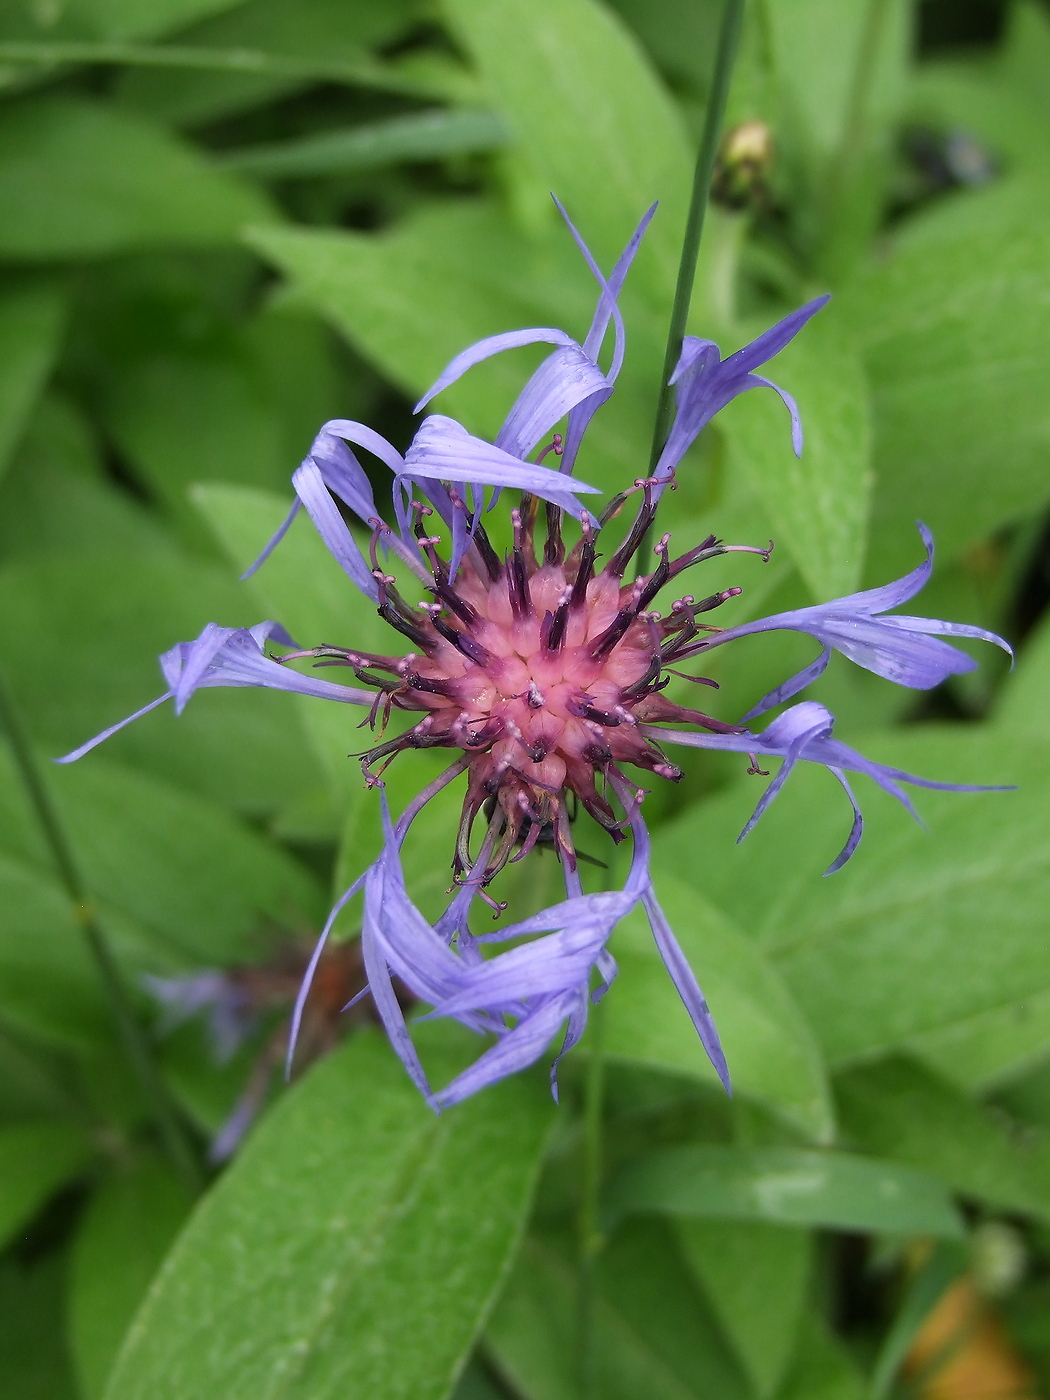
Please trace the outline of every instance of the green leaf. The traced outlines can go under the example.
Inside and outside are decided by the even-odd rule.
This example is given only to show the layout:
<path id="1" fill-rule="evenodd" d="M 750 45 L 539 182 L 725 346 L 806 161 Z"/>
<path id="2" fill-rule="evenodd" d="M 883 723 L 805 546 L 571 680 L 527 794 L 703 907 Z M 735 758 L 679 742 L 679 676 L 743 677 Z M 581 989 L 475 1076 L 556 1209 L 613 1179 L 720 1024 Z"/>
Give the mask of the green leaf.
<path id="1" fill-rule="evenodd" d="M 40 1122 L 0 1128 L 0 1244 L 6 1245 L 33 1216 L 55 1191 L 83 1169 L 92 1155 L 91 1144 L 81 1131 L 58 1122 Z"/>
<path id="2" fill-rule="evenodd" d="M 594 299 L 586 274 L 568 237 L 535 246 L 514 229 L 496 206 L 479 200 L 428 204 L 381 236 L 269 228 L 250 231 L 250 244 L 294 279 L 296 292 L 320 310 L 370 360 L 411 396 L 424 392 L 454 355 L 481 337 L 554 316 L 557 325 L 571 310 L 583 335 Z M 477 368 L 441 397 L 441 404 L 470 423 L 473 431 L 495 432 L 524 382 L 524 358 L 504 354 Z M 578 290 L 568 308 L 561 293 L 575 281 Z M 551 256 L 555 261 L 556 291 L 552 291 Z"/>
<path id="3" fill-rule="evenodd" d="M 812 1238 L 806 1231 L 751 1221 L 683 1220 L 677 1223 L 678 1241 L 687 1262 L 700 1283 L 761 1400 L 775 1392 L 794 1351 L 808 1291 L 812 1258 Z"/>
<path id="4" fill-rule="evenodd" d="M 62 289 L 52 284 L 30 284 L 9 289 L 0 298 L 0 475 L 6 470 L 13 450 L 26 425 L 54 361 L 64 326 L 65 298 Z"/>
<path id="5" fill-rule="evenodd" d="M 226 343 L 206 346 L 190 354 L 166 347 L 126 365 L 109 381 L 103 407 L 106 426 L 152 494 L 159 498 L 192 543 L 199 543 L 200 524 L 188 500 L 190 484 L 211 479 L 277 488 L 290 476 L 297 459 L 284 454 L 279 410 L 268 385 L 244 342 L 231 339 Z"/>
<path id="6" fill-rule="evenodd" d="M 990 1112 L 919 1064 L 898 1056 L 841 1072 L 834 1081 L 844 1134 L 862 1152 L 882 1156 L 933 1174 L 955 1190 L 1010 1210 L 1050 1217 L 1050 1187 L 1047 1183 L 1047 1150 L 1019 1143 Z"/>
<path id="7" fill-rule="evenodd" d="M 614 1217 L 637 1212 L 687 1217 L 763 1221 L 778 1224 L 957 1238 L 964 1228 L 943 1186 L 932 1177 L 891 1163 L 843 1153 L 786 1148 L 747 1148 L 706 1145 L 672 1148 L 647 1156 L 625 1169 L 608 1190 L 607 1208 Z"/>
<path id="8" fill-rule="evenodd" d="M 65 1259 L 54 1251 L 28 1265 L 8 1257 L 0 1268 L 0 1400 L 80 1400 L 71 1370 L 65 1335 Z"/>
<path id="9" fill-rule="evenodd" d="M 515 1078 L 438 1118 L 427 1108 L 382 1037 L 363 1032 L 309 1073 L 260 1124 L 231 1168 L 197 1210 L 157 1278 L 130 1332 L 106 1392 L 107 1400 L 255 1397 L 279 1384 L 283 1396 L 375 1400 L 396 1396 L 445 1397 L 470 1350 L 518 1240 L 550 1119 L 543 1089 L 531 1079 Z M 450 1067 L 440 1054 L 439 1073 Z"/>
<path id="10" fill-rule="evenodd" d="M 810 1031 L 780 977 L 751 940 L 685 881 L 660 872 L 656 882 L 659 900 L 711 1006 L 737 1091 L 768 1104 L 817 1141 L 829 1141 L 834 1131 L 834 1112 L 820 1054 Z M 622 971 L 605 1004 L 603 1033 L 606 1054 L 715 1082 L 716 1077 L 657 950 L 644 917 L 634 912 L 619 926 L 611 945 Z"/>
<path id="11" fill-rule="evenodd" d="M 1023 1073 L 1046 1058 L 1050 1050 L 1050 993 L 1050 989 L 952 1024 L 944 1028 L 916 1036 L 905 1042 L 905 1048 L 943 1077 L 969 1092 L 988 1090 Z"/>
<path id="12" fill-rule="evenodd" d="M 72 1249 L 70 1287 L 70 1337 L 78 1378 L 86 1400 L 99 1400 L 124 1335 L 160 1263 L 194 1203 L 183 1185 L 160 1160 L 146 1156 L 129 1169 L 105 1181 L 92 1197 L 80 1221 Z"/>
<path id="13" fill-rule="evenodd" d="M 173 551 L 169 554 L 77 554 L 21 562 L 0 570 L 0 639 L 7 657 L 7 673 L 34 735 L 51 756 L 62 754 L 156 698 L 166 688 L 156 658 L 177 642 L 195 638 L 207 622 L 249 626 L 263 620 L 256 601 L 229 573 Z M 267 813 L 320 782 L 321 776 L 303 739 L 292 697 L 280 693 L 242 689 L 204 692 L 194 697 L 181 718 L 165 705 L 107 741 L 104 757 L 140 768 L 248 813 Z"/>
<path id="14" fill-rule="evenodd" d="M 212 804 L 153 779 L 109 765 L 95 756 L 79 766 L 47 776 L 105 928 L 130 975 L 242 960 L 259 950 L 265 929 L 315 927 L 324 913 L 323 897 L 314 880 L 283 851 Z M 106 1039 L 108 1022 L 96 968 L 88 956 L 84 938 L 13 772 L 4 758 L 0 770 L 5 778 L 0 806 L 0 1007 L 11 1024 L 60 1044 L 82 1046 Z"/>
<path id="15" fill-rule="evenodd" d="M 865 838 L 848 866 L 826 881 L 819 875 L 847 836 L 850 815 L 831 776 L 802 764 L 753 833 L 737 848 L 734 842 L 765 786 L 749 779 L 661 830 L 654 870 L 686 868 L 698 849 L 705 852 L 703 893 L 737 919 L 771 954 L 830 1060 L 852 1058 L 891 1048 L 1050 989 L 1050 952 L 1045 935 L 1045 911 L 1050 895 L 1050 860 L 1042 836 L 1050 803 L 1050 751 L 1021 735 L 1014 741 L 998 729 L 969 725 L 920 729 L 857 742 L 864 754 L 930 778 L 963 782 L 1021 782 L 1018 791 L 978 794 L 916 792 L 916 803 L 930 830 L 923 831 L 887 796 L 865 784 L 859 794 L 866 816 Z"/>
<path id="16" fill-rule="evenodd" d="M 168 245 L 206 246 L 233 242 L 244 225 L 273 217 L 261 195 L 236 180 L 211 168 L 192 149 L 142 119 L 83 98 L 53 95 L 10 101 L 0 116 L 0 201 L 6 212 L 0 231 L 0 257 L 32 261 L 103 256 L 119 252 Z"/>
<path id="17" fill-rule="evenodd" d="M 820 601 L 850 593 L 858 587 L 865 550 L 871 481 L 871 428 L 867 383 L 855 351 L 828 307 L 763 372 L 796 397 L 802 417 L 806 441 L 801 459 L 794 456 L 787 410 L 774 393 L 764 391 L 745 393 L 720 420 L 731 443 L 730 470 L 744 470 L 770 518 L 778 544 L 785 545 L 815 598 Z"/>
<path id="18" fill-rule="evenodd" d="M 598 1396 L 610 1400 L 745 1400 L 749 1390 L 700 1294 L 676 1252 L 672 1238 L 659 1222 L 631 1223 L 598 1260 L 594 1348 Z M 486 1349 L 513 1390 L 532 1400 L 575 1400 L 579 1398 L 578 1279 L 564 1258 L 564 1251 L 538 1241 L 527 1241 L 486 1332 Z"/>
<path id="19" fill-rule="evenodd" d="M 253 50 L 279 55 L 283 59 L 316 60 L 320 68 L 341 62 L 361 62 L 368 49 L 390 42 L 410 23 L 416 6 L 413 0 L 386 0 L 379 6 L 372 0 L 244 0 L 234 6 L 220 6 L 230 12 L 207 18 L 178 34 L 178 44 L 213 51 Z M 179 70 L 133 69 L 125 73 L 116 86 L 120 104 L 179 125 L 195 126 L 259 106 L 310 84 L 310 77 Z"/>
<path id="20" fill-rule="evenodd" d="M 663 0 L 657 7 L 644 0 L 611 0 L 610 7 L 624 19 L 662 69 L 681 82 L 706 90 L 709 85 L 717 47 L 720 7 L 716 0 Z"/>
<path id="21" fill-rule="evenodd" d="M 777 1393 L 777 1400 L 863 1400 L 867 1393 L 863 1378 L 846 1346 L 831 1332 L 826 1323 L 816 1312 L 804 1313 L 798 1347 L 782 1386 Z"/>
<path id="22" fill-rule="evenodd" d="M 1050 723 L 1044 701 L 1050 681 L 1050 618 L 1044 618 L 1038 627 L 1025 640 L 1016 671 L 1006 680 L 993 715 L 994 722 L 1007 734 L 1029 734 L 1038 739 L 1050 738 Z"/>
<path id="23" fill-rule="evenodd" d="M 857 282 L 843 302 L 860 338 L 874 398 L 876 482 L 871 563 L 880 580 L 904 571 L 914 553 L 914 520 L 918 516 L 932 529 L 942 555 L 952 556 L 993 529 L 1040 506 L 1047 496 L 1046 457 L 1050 420 L 1045 394 L 1046 346 L 1050 331 L 1050 299 L 1043 275 L 1050 252 L 1050 237 L 1041 221 L 1005 236 L 1000 229 L 955 237 L 943 222 L 938 236 L 902 244 L 892 258 Z"/>
<path id="24" fill-rule="evenodd" d="M 502 119 L 481 109 L 437 109 L 316 134 L 290 141 L 236 148 L 221 155 L 220 166 L 263 178 L 299 178 L 373 168 L 401 161 L 425 161 L 498 149 L 508 144 L 509 134 Z"/>
<path id="25" fill-rule="evenodd" d="M 54 773 L 52 786 L 89 885 L 95 895 L 159 936 L 159 944 L 177 960 L 211 963 L 242 959 L 258 948 L 262 923 L 293 930 L 314 925 L 324 914 L 323 897 L 311 875 L 282 850 L 212 802 L 148 776 L 109 763 L 96 755 Z M 0 817 L 6 828 L 10 814 L 4 810 Z M 5 845 L 14 845 L 4 831 Z"/>
<path id="26" fill-rule="evenodd" d="M 446 11 L 481 72 L 492 105 L 506 116 L 523 149 L 546 185 L 561 199 L 602 265 L 611 266 L 641 215 L 657 199 L 661 206 L 631 275 L 635 288 L 646 288 L 657 306 L 669 302 L 675 281 L 692 158 L 680 115 L 634 37 L 610 11 L 592 0 L 446 0 Z"/>
<path id="27" fill-rule="evenodd" d="M 43 39 L 91 37 L 112 40 L 142 39 L 159 35 L 178 26 L 197 20 L 203 15 L 231 7 L 237 0 L 69 0 L 57 11 L 26 5 L 10 6 L 4 14 L 0 32 L 4 39 Z"/>
<path id="28" fill-rule="evenodd" d="M 67 403 L 55 396 L 45 395 L 15 454 L 11 469 L 0 483 L 0 555 L 5 563 L 48 553 L 69 556 L 84 551 L 124 555 L 134 555 L 170 549 L 172 542 L 158 519 L 126 491 L 104 479 L 94 441 Z"/>

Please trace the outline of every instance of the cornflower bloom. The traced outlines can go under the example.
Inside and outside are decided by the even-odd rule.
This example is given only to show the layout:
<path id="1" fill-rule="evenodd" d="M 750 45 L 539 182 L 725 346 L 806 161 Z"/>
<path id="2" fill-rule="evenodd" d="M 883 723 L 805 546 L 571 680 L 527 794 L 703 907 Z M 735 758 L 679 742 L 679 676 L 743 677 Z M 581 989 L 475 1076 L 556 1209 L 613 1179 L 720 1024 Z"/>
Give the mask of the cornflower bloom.
<path id="1" fill-rule="evenodd" d="M 731 551 L 769 556 L 769 547 L 725 544 L 713 536 L 676 555 L 666 533 L 655 543 L 656 568 L 630 583 L 624 577 L 655 521 L 659 500 L 700 431 L 733 397 L 754 387 L 773 387 L 788 405 L 795 451 L 802 451 L 802 429 L 793 399 L 756 372 L 798 332 L 827 299 L 814 300 L 723 361 L 715 344 L 687 336 L 675 375 L 677 414 L 653 477 L 637 479 L 594 515 L 578 499 L 596 492 L 571 474 L 582 435 L 595 411 L 610 395 L 623 360 L 625 333 L 616 300 L 652 209 L 607 280 L 569 223 L 600 290 L 594 318 L 582 344 L 556 328 L 535 328 L 488 337 L 455 358 L 417 408 L 486 357 L 529 343 L 554 346 L 518 397 L 494 442 L 484 441 L 442 414 L 425 417 L 405 456 L 364 424 L 340 420 L 325 424 L 292 481 L 297 495 L 291 513 L 254 567 L 277 545 L 298 509 L 305 508 L 332 554 L 410 651 L 380 655 L 326 642 L 301 651 L 274 621 L 246 630 L 210 626 L 160 659 L 168 690 L 138 715 L 171 698 L 179 711 L 200 686 L 265 686 L 367 707 L 369 724 L 382 730 L 393 709 L 419 716 L 411 728 L 376 743 L 361 759 L 365 782 L 378 790 L 384 842 L 381 854 L 340 899 L 321 936 L 292 1018 L 292 1048 L 312 974 L 335 916 L 350 898 L 363 890 L 362 953 L 370 993 L 397 1053 L 429 1102 L 438 1110 L 535 1061 L 564 1025 L 560 1056 L 581 1038 L 590 1004 L 606 991 L 617 970 L 606 943 L 618 919 L 641 904 L 672 979 L 726 1088 L 728 1070 L 704 996 L 658 904 L 650 876 L 642 789 L 625 769 L 673 782 L 682 776 L 661 746 L 670 743 L 735 751 L 784 761 L 743 834 L 755 823 L 799 759 L 820 763 L 835 775 L 853 802 L 854 824 L 832 871 L 849 859 L 861 835 L 861 819 L 845 773 L 863 772 L 911 808 L 900 783 L 974 791 L 967 785 L 933 783 L 870 761 L 832 737 L 832 716 L 814 701 L 795 705 L 759 734 L 666 698 L 671 668 L 745 633 L 791 627 L 904 685 L 928 687 L 974 664 L 955 648 L 926 634 L 954 632 L 1007 645 L 987 632 L 922 619 L 873 616 L 918 591 L 931 562 L 895 585 L 722 632 L 701 620 L 741 589 L 676 597 L 662 614 L 653 604 L 692 567 Z M 400 851 L 412 822 L 433 796 L 463 774 L 467 783 L 453 857 L 454 897 L 435 925 L 424 918 L 406 889 Z M 502 913 L 487 888 L 509 862 L 522 860 L 541 841 L 555 849 L 565 883 L 565 901 L 495 933 L 474 934 L 468 918 L 477 896 Z M 496 1039 L 465 1072 L 436 1092 L 427 1080 L 392 985 L 394 976 L 433 1011 Z M 570 818 L 574 799 L 617 844 L 630 833 L 634 853 L 622 891 L 584 892 Z M 382 767 L 407 750 L 436 747 L 454 750 L 455 760 L 393 821 L 382 788 Z M 391 470 L 394 526 L 385 521 L 352 446 L 368 451 Z M 505 489 L 522 493 L 510 510 L 511 547 L 500 555 L 481 521 Z M 352 671 L 356 687 L 295 672 L 287 663 L 302 658 Z M 386 563 L 391 557 L 429 598 L 412 606 Z M 758 703 L 756 712 L 796 693 L 816 671 L 813 667 Z M 613 522 L 633 496 L 640 498 L 635 518 L 623 537 L 608 541 Z M 371 530 L 367 558 L 348 527 L 337 500 Z M 608 370 L 599 366 L 599 353 L 611 327 L 614 342 Z M 65 758 L 71 761 L 121 727 L 119 723 Z M 510 941 L 516 945 L 485 957 L 485 944 Z M 565 541 L 566 519 L 579 522 L 575 542 Z"/>

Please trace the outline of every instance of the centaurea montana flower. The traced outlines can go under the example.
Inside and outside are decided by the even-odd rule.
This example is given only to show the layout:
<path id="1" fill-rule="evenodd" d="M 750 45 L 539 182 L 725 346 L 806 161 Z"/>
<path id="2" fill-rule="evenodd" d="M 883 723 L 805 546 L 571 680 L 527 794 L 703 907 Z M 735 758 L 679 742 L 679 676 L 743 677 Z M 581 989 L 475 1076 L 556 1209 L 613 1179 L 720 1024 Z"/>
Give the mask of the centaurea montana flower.
<path id="1" fill-rule="evenodd" d="M 597 309 L 583 343 L 546 326 L 489 337 L 455 358 L 419 406 L 487 356 L 534 342 L 553 346 L 516 401 L 493 444 L 440 414 L 425 417 L 405 457 L 364 424 L 339 420 L 326 424 L 294 478 L 296 504 L 258 563 L 278 544 L 296 511 L 305 507 L 333 556 L 411 649 L 407 655 L 380 655 L 326 643 L 301 652 L 273 621 L 246 630 L 210 626 L 160 658 L 168 690 L 138 715 L 171 697 L 178 711 L 203 686 L 266 686 L 367 707 L 373 729 L 395 709 L 419 714 L 419 722 L 362 755 L 365 781 L 382 789 L 381 765 L 412 748 L 448 747 L 458 756 L 394 822 L 380 790 L 383 852 L 339 900 L 321 936 L 293 1016 L 292 1046 L 312 974 L 336 914 L 363 890 L 362 953 L 373 1001 L 400 1059 L 429 1102 L 438 1110 L 535 1061 L 564 1025 L 560 1058 L 582 1035 L 589 1005 L 607 989 L 617 970 L 606 944 L 616 923 L 638 904 L 644 909 L 665 964 L 721 1079 L 729 1087 L 728 1071 L 705 999 L 657 901 L 650 877 L 641 790 L 624 768 L 675 781 L 682 776 L 661 743 L 725 749 L 784 761 L 742 836 L 760 816 L 799 759 L 822 763 L 839 779 L 855 808 L 850 838 L 831 870 L 848 860 L 861 836 L 861 819 L 845 773 L 865 773 L 910 807 L 900 782 L 963 791 L 966 785 L 932 783 L 867 760 L 832 737 L 832 716 L 814 701 L 795 705 L 759 734 L 666 699 L 669 668 L 747 632 L 786 628 L 807 632 L 900 684 L 927 687 L 972 665 L 968 657 L 925 633 L 959 633 L 1003 643 L 989 633 L 921 619 L 873 616 L 915 594 L 929 573 L 929 561 L 897 584 L 722 632 L 699 620 L 741 590 L 677 598 L 664 615 L 652 608 L 659 594 L 692 566 L 731 551 L 768 556 L 767 548 L 724 544 L 713 536 L 672 558 L 667 534 L 655 545 L 656 568 L 630 583 L 624 577 L 655 519 L 660 498 L 702 427 L 737 394 L 756 387 L 774 387 L 789 406 L 795 451 L 802 451 L 801 426 L 794 400 L 755 372 L 796 334 L 827 298 L 804 305 L 724 362 L 714 343 L 687 337 L 675 375 L 677 414 L 654 476 L 637 480 L 595 517 L 578 500 L 595 490 L 571 475 L 583 430 L 613 387 L 623 359 L 624 336 L 617 298 L 652 209 L 606 280 L 570 222 L 569 226 L 600 288 Z M 400 853 L 407 831 L 429 799 L 463 774 L 466 789 L 453 860 L 455 894 L 435 925 L 423 917 L 407 891 Z M 468 918 L 477 895 L 502 911 L 485 889 L 508 863 L 524 858 L 541 840 L 552 845 L 562 866 L 566 900 L 496 933 L 474 935 Z M 435 1093 L 427 1080 L 391 982 L 394 976 L 433 1011 L 496 1038 L 469 1069 Z M 571 826 L 571 797 L 618 843 L 631 833 L 634 856 L 622 891 L 584 893 Z M 513 544 L 501 558 L 482 523 L 484 511 L 505 488 L 522 493 L 511 513 Z M 391 470 L 395 528 L 385 523 L 352 445 L 369 451 Z M 344 686 L 293 671 L 285 663 L 303 657 L 352 670 L 358 686 Z M 413 608 L 379 558 L 390 553 L 431 596 Z M 631 527 L 597 565 L 612 522 L 635 492 L 642 500 Z M 372 531 L 367 559 L 346 524 L 337 499 Z M 794 694 L 817 672 L 812 667 L 760 702 L 755 713 Z M 601 370 L 598 356 L 611 325 L 615 339 L 610 368 Z M 122 726 L 117 724 L 65 758 L 71 761 Z M 527 939 L 486 958 L 484 944 Z M 564 427 L 531 463 L 528 458 L 563 419 Z M 564 540 L 566 516 L 580 523 L 574 544 Z M 294 648 L 277 659 L 266 653 L 273 643 Z M 560 471 L 542 464 L 553 448 Z"/>

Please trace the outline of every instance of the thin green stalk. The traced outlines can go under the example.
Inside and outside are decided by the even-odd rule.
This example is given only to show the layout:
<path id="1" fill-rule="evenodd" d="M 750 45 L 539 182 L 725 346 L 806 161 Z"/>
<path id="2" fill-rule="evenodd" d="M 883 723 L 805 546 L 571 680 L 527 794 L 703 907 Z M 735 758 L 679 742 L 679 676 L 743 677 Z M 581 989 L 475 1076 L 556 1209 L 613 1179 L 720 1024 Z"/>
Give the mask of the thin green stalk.
<path id="1" fill-rule="evenodd" d="M 98 920 L 62 821 L 41 773 L 10 690 L 0 672 L 0 722 L 35 815 L 99 975 L 113 1020 L 131 1065 L 151 1110 L 165 1151 L 174 1169 L 195 1192 L 203 1187 L 203 1176 L 196 1156 L 154 1060 L 152 1048 L 128 998 L 113 953 Z"/>
<path id="2" fill-rule="evenodd" d="M 686 328 L 709 195 L 719 144 L 733 68 L 743 19 L 744 0 L 725 0 L 713 77 L 697 159 L 667 339 L 649 463 L 649 475 L 653 474 L 669 433 L 674 411 L 674 390 L 669 382 L 679 359 Z M 638 573 L 646 572 L 649 538 L 648 531 L 637 553 Z"/>
<path id="3" fill-rule="evenodd" d="M 600 1202 L 603 1173 L 603 1125 L 605 1061 L 604 1057 L 603 1008 L 600 1002 L 591 1012 L 588 1062 L 584 1089 L 583 1186 L 579 1220 L 580 1257 L 579 1261 L 578 1338 L 580 1393 L 582 1400 L 596 1400 L 598 1393 L 597 1348 L 595 1332 L 596 1265 L 605 1240 L 600 1224 Z"/>

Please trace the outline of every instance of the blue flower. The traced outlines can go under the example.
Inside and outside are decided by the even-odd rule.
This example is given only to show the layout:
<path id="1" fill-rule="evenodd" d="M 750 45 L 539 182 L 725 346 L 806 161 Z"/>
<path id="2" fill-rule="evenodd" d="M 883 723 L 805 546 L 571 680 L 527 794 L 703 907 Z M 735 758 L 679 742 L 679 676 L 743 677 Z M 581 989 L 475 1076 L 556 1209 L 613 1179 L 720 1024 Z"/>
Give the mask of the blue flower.
<path id="1" fill-rule="evenodd" d="M 625 582 L 672 472 L 705 423 L 737 394 L 770 382 L 754 372 L 791 340 L 827 298 L 801 308 L 723 362 L 714 343 L 688 338 L 675 375 L 678 411 L 654 477 L 635 480 L 596 518 L 580 502 L 595 490 L 571 474 L 583 432 L 614 387 L 625 353 L 617 296 L 653 210 L 649 210 L 608 279 L 570 226 L 600 290 L 584 341 L 545 326 L 489 337 L 455 357 L 418 407 L 490 355 L 531 343 L 553 347 L 517 398 L 494 442 L 484 441 L 444 414 L 426 416 L 404 456 L 367 425 L 338 419 L 324 425 L 295 475 L 293 509 L 253 569 L 278 545 L 295 514 L 304 508 L 350 581 L 368 597 L 399 638 L 389 656 L 326 643 L 303 650 L 273 621 L 245 630 L 209 625 L 195 641 L 178 645 L 160 658 L 166 689 L 158 699 L 61 759 L 69 762 L 164 700 L 181 710 L 197 688 L 262 685 L 365 708 L 376 741 L 362 757 L 363 780 L 378 792 L 384 839 L 380 855 L 341 897 L 322 932 L 292 1016 L 290 1058 L 314 972 L 336 915 L 353 897 L 362 896 L 362 952 L 370 995 L 397 1054 L 427 1100 L 439 1110 L 537 1060 L 564 1026 L 560 1057 L 581 1038 L 590 1007 L 617 975 L 607 943 L 618 920 L 637 906 L 645 911 L 661 956 L 716 1070 L 728 1088 L 728 1071 L 708 1005 L 658 903 L 649 872 L 649 837 L 641 810 L 645 794 L 624 768 L 674 781 L 682 776 L 659 746 L 666 742 L 777 756 L 785 760 L 749 825 L 768 806 L 799 757 L 825 764 L 849 791 L 845 772 L 865 772 L 907 804 L 900 781 L 939 786 L 868 761 L 831 737 L 833 719 L 821 705 L 799 704 L 759 734 L 665 699 L 671 664 L 752 631 L 797 627 L 901 683 L 922 686 L 973 663 L 928 633 L 989 634 L 920 619 L 873 617 L 918 591 L 930 564 L 890 587 L 719 633 L 696 620 L 741 590 L 677 599 L 665 617 L 651 609 L 660 592 L 685 570 L 726 552 L 769 552 L 708 538 L 672 560 L 664 535 L 651 574 Z M 454 894 L 441 918 L 430 924 L 411 899 L 402 868 L 401 847 L 414 820 L 438 792 L 463 777 L 467 781 L 452 862 Z M 476 900 L 505 911 L 488 889 L 509 863 L 527 857 L 539 845 L 560 862 L 566 898 L 530 918 L 480 936 L 470 923 Z M 494 1039 L 471 1066 L 444 1088 L 430 1086 L 395 990 L 394 979 L 432 1010 Z M 623 890 L 586 893 L 580 876 L 571 817 L 577 804 L 617 843 L 630 838 L 634 852 Z M 381 773 L 400 754 L 432 746 L 452 750 L 453 762 L 392 820 Z M 512 547 L 501 557 L 490 540 L 483 520 L 507 489 L 521 494 L 510 512 Z M 390 503 L 385 516 L 356 452 L 364 450 L 390 470 Z M 355 685 L 321 680 L 292 668 L 306 658 L 351 672 Z M 606 544 L 616 516 L 640 492 L 637 514 L 623 535 Z M 393 708 L 413 716 L 411 726 L 387 739 L 383 732 Z M 835 869 L 853 853 L 862 829 L 856 804 L 854 827 Z M 344 507 L 371 535 L 364 548 L 344 519 Z M 755 709 L 794 693 L 805 680 L 795 677 Z M 802 449 L 795 402 L 778 389 L 791 411 L 795 448 Z M 600 363 L 610 328 L 613 344 L 607 369 Z M 404 587 L 427 592 L 421 603 L 402 596 Z"/>

